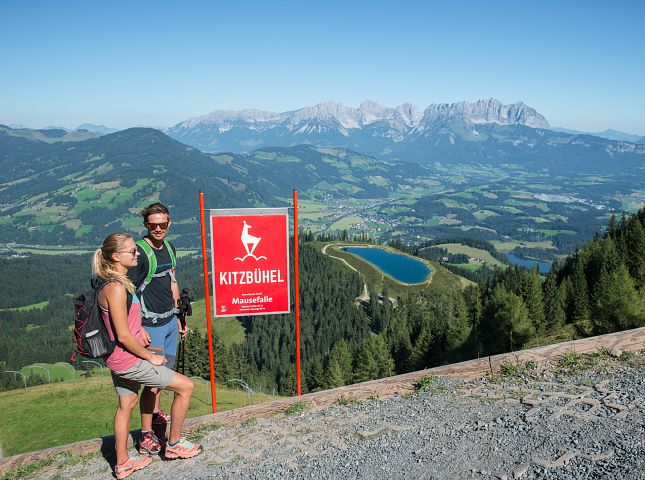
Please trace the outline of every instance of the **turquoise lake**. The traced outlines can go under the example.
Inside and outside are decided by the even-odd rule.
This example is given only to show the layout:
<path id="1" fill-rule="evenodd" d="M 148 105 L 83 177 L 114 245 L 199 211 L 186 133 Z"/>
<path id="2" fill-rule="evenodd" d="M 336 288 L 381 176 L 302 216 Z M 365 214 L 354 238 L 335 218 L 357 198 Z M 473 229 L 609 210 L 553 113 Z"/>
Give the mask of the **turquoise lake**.
<path id="1" fill-rule="evenodd" d="M 384 273 L 390 276 L 399 282 L 412 284 L 416 283 L 420 283 L 426 280 L 431 271 L 429 267 L 422 262 L 406 255 L 394 253 L 381 248 L 369 247 L 345 247 L 342 250 L 355 255 L 372 264 Z"/>

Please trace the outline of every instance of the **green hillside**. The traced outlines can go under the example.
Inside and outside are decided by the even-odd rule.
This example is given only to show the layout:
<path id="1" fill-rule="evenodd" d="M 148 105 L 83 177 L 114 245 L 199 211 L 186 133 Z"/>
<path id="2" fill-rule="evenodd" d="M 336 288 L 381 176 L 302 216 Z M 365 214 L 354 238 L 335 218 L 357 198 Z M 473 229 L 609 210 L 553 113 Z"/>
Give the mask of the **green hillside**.
<path id="1" fill-rule="evenodd" d="M 0 439 L 3 455 L 8 456 L 113 434 L 113 419 L 117 397 L 109 375 L 102 377 L 95 372 L 93 378 L 80 377 L 80 370 L 78 380 L 0 392 Z M 268 401 L 275 397 L 260 392 L 250 395 L 246 392 L 217 385 L 217 410 L 222 411 L 245 406 L 251 403 L 259 403 Z M 196 380 L 196 387 L 187 416 L 189 418 L 212 413 L 210 386 L 207 381 Z M 161 396 L 161 408 L 169 412 L 173 396 L 164 391 Z M 140 429 L 140 417 L 133 413 L 131 429 Z"/>
<path id="2" fill-rule="evenodd" d="M 245 154 L 205 154 L 175 141 L 155 129 L 135 128 L 87 140 L 48 143 L 37 139 L 40 131 L 21 131 L 0 127 L 0 168 L 4 169 L 0 187 L 0 241 L 17 250 L 35 245 L 82 249 L 96 245 L 109 231 L 122 230 L 139 233 L 143 230 L 137 211 L 150 202 L 160 200 L 171 207 L 174 223 L 171 236 L 180 247 L 195 248 L 199 241 L 197 192 L 204 190 L 207 208 L 290 205 L 294 187 L 301 193 L 300 227 L 315 232 L 346 231 L 348 236 L 365 236 L 383 241 L 397 239 L 409 244 L 435 238 L 464 238 L 496 242 L 500 250 L 511 250 L 519 257 L 551 260 L 571 253 L 578 244 L 586 242 L 605 225 L 612 212 L 639 208 L 644 204 L 642 176 L 634 175 L 633 164 L 625 164 L 610 174 L 598 175 L 591 167 L 563 172 L 553 158 L 538 170 L 530 160 L 491 164 L 478 162 L 419 164 L 385 161 L 343 148 L 298 145 L 290 147 L 267 147 Z"/>

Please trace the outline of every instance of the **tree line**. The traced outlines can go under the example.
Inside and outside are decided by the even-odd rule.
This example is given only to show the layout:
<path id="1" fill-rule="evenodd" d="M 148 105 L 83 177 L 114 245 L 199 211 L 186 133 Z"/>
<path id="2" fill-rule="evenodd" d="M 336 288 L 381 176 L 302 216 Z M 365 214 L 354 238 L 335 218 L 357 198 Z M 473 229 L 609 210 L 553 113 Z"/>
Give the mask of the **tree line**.
<path id="1" fill-rule="evenodd" d="M 556 262 L 544 279 L 537 270 L 514 266 L 496 270 L 465 289 L 434 283 L 425 289 L 391 298 L 386 285 L 380 293 L 370 286 L 368 301 L 357 301 L 363 290 L 363 280 L 354 272 L 322 254 L 318 242 L 301 243 L 299 254 L 301 262 L 301 319 L 302 385 L 305 392 L 329 388 L 458 361 L 645 325 L 645 213 L 645 208 L 634 215 L 611 220 L 603 235 L 598 235 L 561 262 Z M 56 282 L 38 262 L 66 265 L 62 259 L 54 257 L 34 261 L 32 274 L 17 268 L 11 279 L 25 289 L 31 288 L 29 277 L 39 274 L 50 279 L 41 287 L 56 294 L 45 309 L 26 312 L 0 311 L 0 360 L 11 370 L 38 361 L 66 361 L 71 353 L 71 289 L 83 290 L 89 274 L 89 258 L 82 256 L 70 260 L 71 264 L 56 275 L 66 275 L 65 282 Z M 295 392 L 295 336 L 293 315 L 239 317 L 246 331 L 243 343 L 228 345 L 214 337 L 216 374 L 220 383 L 238 377 L 253 385 L 275 388 L 284 395 Z M 209 377 L 207 337 L 193 332 L 186 337 L 184 369 L 188 374 Z M 180 283 L 201 292 L 201 262 L 199 258 L 182 258 Z M 416 246 L 406 246 L 408 251 L 423 252 Z M 29 301 L 42 299 L 29 293 Z"/>

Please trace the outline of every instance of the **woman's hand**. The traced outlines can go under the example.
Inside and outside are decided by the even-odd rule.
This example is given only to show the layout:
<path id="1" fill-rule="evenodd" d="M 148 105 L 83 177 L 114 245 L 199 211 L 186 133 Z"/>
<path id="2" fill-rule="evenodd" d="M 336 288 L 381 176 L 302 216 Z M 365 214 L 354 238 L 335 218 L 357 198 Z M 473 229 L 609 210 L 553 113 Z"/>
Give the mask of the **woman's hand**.
<path id="1" fill-rule="evenodd" d="M 164 365 L 167 361 L 167 359 L 162 355 L 151 354 L 148 360 L 150 363 L 156 366 L 160 366 Z"/>

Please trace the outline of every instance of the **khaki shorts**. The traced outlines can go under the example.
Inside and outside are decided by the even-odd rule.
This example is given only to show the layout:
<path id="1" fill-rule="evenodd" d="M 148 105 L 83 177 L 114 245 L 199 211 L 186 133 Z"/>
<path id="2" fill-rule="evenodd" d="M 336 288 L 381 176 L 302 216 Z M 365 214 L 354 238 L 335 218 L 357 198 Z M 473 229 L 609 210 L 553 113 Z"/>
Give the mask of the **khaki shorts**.
<path id="1" fill-rule="evenodd" d="M 112 379 L 118 395 L 123 395 L 138 394 L 140 387 L 145 386 L 164 389 L 171 383 L 175 375 L 174 371 L 164 366 L 156 366 L 145 360 L 142 360 L 134 366 L 124 371 L 111 371 Z"/>

